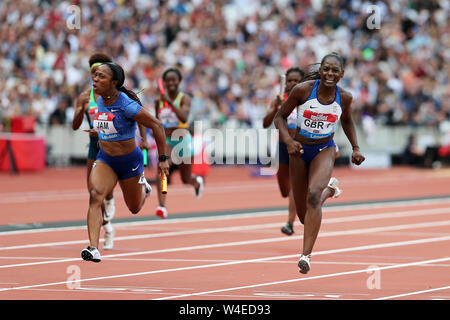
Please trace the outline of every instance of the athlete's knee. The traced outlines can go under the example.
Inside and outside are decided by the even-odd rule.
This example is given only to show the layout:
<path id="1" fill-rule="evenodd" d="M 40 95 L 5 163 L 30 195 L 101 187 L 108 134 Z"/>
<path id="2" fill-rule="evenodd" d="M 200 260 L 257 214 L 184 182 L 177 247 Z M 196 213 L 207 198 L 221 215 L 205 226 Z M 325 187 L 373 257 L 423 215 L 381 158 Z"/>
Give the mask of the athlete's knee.
<path id="1" fill-rule="evenodd" d="M 315 186 L 308 188 L 308 194 L 307 199 L 308 203 L 311 207 L 316 208 L 320 205 L 320 202 L 322 191 L 319 187 L 313 187 Z"/>
<path id="2" fill-rule="evenodd" d="M 303 223 L 304 225 L 305 214 L 304 212 L 298 212 L 297 215 L 302 225 Z"/>
<path id="3" fill-rule="evenodd" d="M 129 209 L 132 214 L 136 214 L 139 213 L 142 208 L 142 205 L 137 205 L 139 206 L 128 206 Z"/>
<path id="4" fill-rule="evenodd" d="M 183 184 L 191 184 L 192 179 L 193 181 L 192 177 L 193 179 L 192 175 L 191 177 L 183 176 L 182 174 L 181 179 Z"/>
<path id="5" fill-rule="evenodd" d="M 281 195 L 283 198 L 287 198 L 288 197 L 290 192 L 289 188 L 285 188 L 281 187 L 280 189 Z"/>
<path id="6" fill-rule="evenodd" d="M 94 187 L 91 187 L 89 191 L 90 198 L 89 199 L 89 203 L 92 205 L 101 205 L 105 197 L 105 195 L 103 194 Z"/>

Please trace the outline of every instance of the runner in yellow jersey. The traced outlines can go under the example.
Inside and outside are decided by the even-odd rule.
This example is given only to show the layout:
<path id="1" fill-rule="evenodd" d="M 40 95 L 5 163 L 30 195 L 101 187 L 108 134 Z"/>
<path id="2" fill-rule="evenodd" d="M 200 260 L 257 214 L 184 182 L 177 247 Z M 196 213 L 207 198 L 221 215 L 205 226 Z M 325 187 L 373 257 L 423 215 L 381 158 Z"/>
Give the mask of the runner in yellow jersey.
<path id="1" fill-rule="evenodd" d="M 155 109 L 157 118 L 161 121 L 164 127 L 166 136 L 166 154 L 170 156 L 169 162 L 178 166 L 183 183 L 192 185 L 195 191 L 195 195 L 198 199 L 202 196 L 204 183 L 203 178 L 192 174 L 192 165 L 194 152 L 192 136 L 188 129 L 188 120 L 191 100 L 189 95 L 179 91 L 179 85 L 182 80 L 181 72 L 175 68 L 170 68 L 165 70 L 162 76 L 163 83 L 165 90 L 164 95 L 160 95 L 159 99 L 155 103 Z M 168 214 L 165 204 L 167 195 L 161 193 L 160 182 L 161 177 L 157 173 L 159 205 L 156 210 L 156 215 L 162 218 L 166 218 Z M 161 162 L 165 159 L 159 159 Z"/>

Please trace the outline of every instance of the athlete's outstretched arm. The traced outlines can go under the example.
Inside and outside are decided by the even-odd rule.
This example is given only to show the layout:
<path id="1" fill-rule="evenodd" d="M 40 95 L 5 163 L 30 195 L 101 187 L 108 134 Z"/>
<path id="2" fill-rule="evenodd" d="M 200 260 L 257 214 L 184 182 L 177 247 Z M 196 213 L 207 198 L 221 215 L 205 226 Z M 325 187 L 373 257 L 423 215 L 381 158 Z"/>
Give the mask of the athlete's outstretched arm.
<path id="1" fill-rule="evenodd" d="M 278 94 L 275 99 L 271 102 L 271 104 L 267 113 L 263 119 L 263 128 L 268 128 L 271 124 L 273 121 L 278 110 L 278 107 L 281 105 L 282 101 L 282 100 Z"/>
<path id="2" fill-rule="evenodd" d="M 90 91 L 86 90 L 80 94 L 78 98 L 76 98 L 75 103 L 75 108 L 73 120 L 72 122 L 72 126 L 73 130 L 76 130 L 80 127 L 83 120 L 84 114 L 87 108 L 89 100 L 89 92 Z"/>

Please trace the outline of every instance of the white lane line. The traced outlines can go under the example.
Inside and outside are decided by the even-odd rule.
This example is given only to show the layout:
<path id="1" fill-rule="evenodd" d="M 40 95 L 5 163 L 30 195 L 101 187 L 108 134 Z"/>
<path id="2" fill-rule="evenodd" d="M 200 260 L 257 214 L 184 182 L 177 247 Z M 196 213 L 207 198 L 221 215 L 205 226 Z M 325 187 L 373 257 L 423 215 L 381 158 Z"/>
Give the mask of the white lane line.
<path id="1" fill-rule="evenodd" d="M 208 216 L 184 218 L 182 217 L 173 219 L 165 220 L 135 221 L 137 222 L 119 222 L 113 221 L 115 226 L 140 226 L 165 224 L 184 223 L 206 221 L 216 221 L 220 218 L 221 220 L 242 219 L 251 219 L 255 217 L 284 215 L 287 213 L 287 209 L 283 210 L 256 211 L 247 213 L 239 213 Z M 361 210 L 382 209 L 423 205 L 445 204 L 450 203 L 450 198 L 446 199 L 426 199 L 418 200 L 398 201 L 392 202 L 388 201 L 384 202 L 368 203 L 341 205 L 334 207 L 329 207 L 325 206 L 323 209 L 324 214 L 331 212 L 344 212 Z M 81 226 L 57 227 L 52 227 L 36 229 L 5 231 L 0 232 L 0 236 L 6 236 L 10 235 L 34 233 L 49 232 L 54 232 L 74 230 L 87 229 L 86 225 Z M 445 210 L 449 207 L 444 208 L 422 209 L 418 215 L 424 212 L 433 214 L 433 212 L 439 213 L 439 210 Z M 346 221 L 345 219 L 351 219 L 351 217 L 335 218 L 336 219 L 343 219 L 342 222 Z M 398 214 L 406 214 L 413 211 L 402 211 Z M 378 215 L 376 213 L 372 215 Z M 30 224 L 22 224 L 26 225 Z"/>
<path id="2" fill-rule="evenodd" d="M 450 289 L 450 286 L 446 286 L 444 287 L 436 288 L 425 290 L 418 291 L 407 293 L 390 296 L 377 298 L 373 300 L 384 300 L 397 298 L 409 296 L 414 295 L 431 292 L 445 290 Z"/>
<path id="3" fill-rule="evenodd" d="M 88 201 L 88 193 L 87 189 L 73 189 L 71 190 L 50 190 L 40 191 L 0 193 L 0 204 L 9 204 L 26 203 L 31 201 L 36 202 L 57 201 L 61 201 L 85 199 Z M 239 184 L 234 183 L 212 184 L 208 184 L 208 188 L 204 192 L 208 194 L 226 193 L 235 192 L 236 190 L 240 191 L 261 190 L 274 190 L 278 188 L 275 182 L 257 183 L 246 183 L 239 182 Z M 169 187 L 172 195 L 192 194 L 192 188 L 182 185 Z M 119 191 L 113 194 L 118 199 L 124 198 Z"/>
<path id="4" fill-rule="evenodd" d="M 371 214 L 355 216 L 332 218 L 327 218 L 323 219 L 322 224 L 327 224 L 349 222 L 359 221 L 387 219 L 391 218 L 419 216 L 424 215 L 428 216 L 437 214 L 450 213 L 450 208 L 438 208 L 434 209 L 430 209 L 403 211 Z M 278 227 L 280 223 L 269 223 L 265 224 L 254 224 L 249 226 L 200 229 L 152 234 L 129 236 L 115 237 L 115 241 L 153 238 L 169 236 L 189 235 L 190 234 L 214 232 L 227 232 L 236 231 L 253 230 Z M 82 244 L 86 243 L 86 240 L 75 240 L 71 241 L 66 241 L 43 243 L 38 243 L 5 247 L 0 247 L 0 251 L 21 249 L 42 247 L 46 247 L 67 245 Z M 264 214 L 268 215 L 267 212 L 256 212 L 251 216 L 253 217 L 259 214 Z M 142 225 L 147 224 L 147 222 L 134 222 L 133 225 Z M 275 211 L 269 215 L 275 214 L 285 214 L 285 212 L 279 211 Z M 232 215 L 227 217 L 231 219 Z M 218 220 L 216 216 L 214 220 Z M 103 239 L 100 240 L 102 243 Z"/>
<path id="5" fill-rule="evenodd" d="M 84 279 L 80 279 L 79 282 L 93 281 L 98 280 L 121 278 L 164 273 L 218 267 L 266 261 L 293 258 L 298 258 L 299 254 L 291 255 L 275 256 L 245 260 L 195 266 L 166 269 L 143 272 L 116 275 L 99 277 Z M 450 236 L 441 237 L 403 241 L 353 247 L 329 250 L 315 252 L 313 256 L 328 254 L 376 249 L 411 245 L 446 241 L 450 240 Z M 7 291 L 33 288 L 65 284 L 69 284 L 69 281 L 64 281 L 23 286 L 6 288 L 0 288 L 0 292 Z M 445 261 L 449 261 L 450 257 L 423 261 L 403 264 L 394 266 L 380 267 L 376 270 L 390 269 L 423 264 L 426 263 L 433 263 Z M 371 271 L 367 268 L 363 270 L 352 271 L 334 274 L 330 274 L 306 278 L 302 278 L 303 280 L 325 278 L 329 277 Z M 186 295 L 163 298 L 168 299 L 188 296 L 192 296 L 225 291 L 236 290 L 236 288 L 229 288 L 200 293 L 195 293 Z M 285 281 L 246 286 L 237 288 L 258 287 L 272 284 L 283 283 L 298 281 L 303 281 L 298 279 L 293 279 Z M 73 281 L 70 281 L 70 285 L 73 285 Z"/>
<path id="6" fill-rule="evenodd" d="M 395 265 L 375 268 L 368 268 L 364 269 L 330 274 L 321 275 L 317 276 L 313 276 L 305 278 L 299 278 L 287 280 L 256 284 L 237 287 L 227 288 L 215 290 L 193 293 L 167 297 L 154 299 L 155 300 L 165 300 L 182 298 L 212 294 L 214 293 L 231 291 L 245 289 L 267 286 L 274 285 L 297 282 L 311 280 L 321 279 L 361 273 L 366 273 L 372 271 L 377 271 L 415 266 L 424 264 L 441 262 L 446 261 L 450 261 L 450 257 L 444 257 L 446 258 L 441 258 L 416 262 Z"/>
<path id="7" fill-rule="evenodd" d="M 149 254 L 175 252 L 201 249 L 205 249 L 229 246 L 234 246 L 266 243 L 282 241 L 289 241 L 302 239 L 303 235 L 295 237 L 279 237 L 262 239 L 213 244 L 174 248 L 153 250 L 137 252 L 114 254 L 103 256 L 103 258 L 132 256 Z M 435 227 L 439 227 L 447 225 L 450 225 L 450 220 L 442 221 L 419 223 L 413 224 L 387 226 L 358 229 L 324 232 L 320 236 L 321 238 L 325 237 L 342 236 L 361 234 L 375 233 L 399 230 L 404 230 L 418 228 Z M 0 265 L 0 269 L 22 267 L 27 266 L 60 263 L 81 260 L 78 258 L 55 260 L 5 265 Z M 215 229 L 208 229 L 206 233 L 215 232 Z M 198 229 L 196 233 L 201 233 Z"/>
<path id="8" fill-rule="evenodd" d="M 72 189 L 70 190 L 44 190 L 21 192 L 4 192 L 0 193 L 0 203 L 25 203 L 31 201 L 50 201 L 69 200 L 88 199 L 88 193 L 86 189 Z M 248 182 L 239 182 L 209 183 L 205 192 L 210 193 L 220 193 L 238 190 L 247 190 L 251 189 L 260 190 L 261 188 L 270 189 L 276 189 L 278 188 L 274 179 L 266 182 L 260 181 L 256 183 L 252 181 Z M 449 177 L 434 173 L 427 175 L 422 175 L 419 177 L 412 175 L 402 174 L 391 176 L 365 178 L 365 183 L 380 183 L 385 184 L 389 182 L 399 182 L 424 180 L 447 179 Z M 182 185 L 175 185 L 170 187 L 171 194 L 192 194 L 192 188 Z M 360 184 L 360 178 L 354 177 L 344 178 L 345 185 L 353 186 Z M 114 194 L 118 199 L 122 197 L 122 193 L 118 192 Z"/>

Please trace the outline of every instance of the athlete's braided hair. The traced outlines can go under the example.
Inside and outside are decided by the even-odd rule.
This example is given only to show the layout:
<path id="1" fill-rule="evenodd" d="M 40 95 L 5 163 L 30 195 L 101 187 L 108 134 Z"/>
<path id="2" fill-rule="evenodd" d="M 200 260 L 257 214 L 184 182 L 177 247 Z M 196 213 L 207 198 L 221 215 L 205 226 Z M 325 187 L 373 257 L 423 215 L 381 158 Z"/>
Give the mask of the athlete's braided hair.
<path id="1" fill-rule="evenodd" d="M 320 64 L 318 63 L 314 63 L 316 64 L 311 64 L 307 66 L 308 70 L 305 74 L 300 82 L 304 82 L 310 80 L 315 80 L 320 79 L 320 75 L 319 70 Z"/>
<path id="2" fill-rule="evenodd" d="M 115 63 L 109 62 L 108 62 L 104 64 L 107 65 L 110 69 L 111 70 L 113 75 L 112 80 L 117 80 L 116 88 L 120 91 L 123 92 L 130 98 L 138 103 L 142 106 L 142 103 L 135 93 L 132 91 L 123 86 L 125 79 L 125 74 L 123 68 L 119 65 Z"/>

